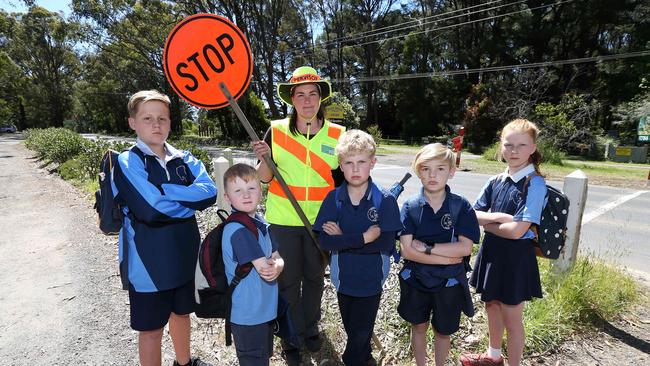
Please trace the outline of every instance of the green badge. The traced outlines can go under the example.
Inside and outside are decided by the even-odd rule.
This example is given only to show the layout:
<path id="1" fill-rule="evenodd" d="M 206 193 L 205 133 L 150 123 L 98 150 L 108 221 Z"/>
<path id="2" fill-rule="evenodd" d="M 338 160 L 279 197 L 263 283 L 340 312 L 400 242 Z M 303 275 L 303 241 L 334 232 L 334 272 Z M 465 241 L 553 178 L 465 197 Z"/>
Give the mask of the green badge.
<path id="1" fill-rule="evenodd" d="M 329 155 L 334 155 L 335 151 L 334 147 L 333 147 L 326 145 L 322 144 L 324 145 L 321 145 L 321 152 L 322 152 Z"/>

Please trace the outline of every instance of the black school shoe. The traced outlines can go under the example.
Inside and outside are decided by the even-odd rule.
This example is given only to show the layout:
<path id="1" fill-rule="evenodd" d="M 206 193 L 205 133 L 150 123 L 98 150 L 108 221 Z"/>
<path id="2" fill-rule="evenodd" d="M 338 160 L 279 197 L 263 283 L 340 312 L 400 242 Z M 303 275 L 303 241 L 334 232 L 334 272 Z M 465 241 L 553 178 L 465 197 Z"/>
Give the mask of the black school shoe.
<path id="1" fill-rule="evenodd" d="M 318 334 L 313 336 L 305 338 L 305 346 L 310 352 L 314 353 L 320 351 L 321 348 L 323 344 L 323 340 L 320 334 Z"/>
<path id="2" fill-rule="evenodd" d="M 185 365 L 181 365 L 175 360 L 173 364 L 173 366 L 213 366 L 213 365 L 203 361 L 200 358 L 196 357 L 192 357 L 189 362 Z"/>
<path id="3" fill-rule="evenodd" d="M 294 349 L 283 350 L 281 355 L 284 360 L 285 360 L 287 365 L 290 366 L 300 366 L 302 361 L 302 356 L 301 358 L 300 350 L 297 348 L 292 348 Z"/>

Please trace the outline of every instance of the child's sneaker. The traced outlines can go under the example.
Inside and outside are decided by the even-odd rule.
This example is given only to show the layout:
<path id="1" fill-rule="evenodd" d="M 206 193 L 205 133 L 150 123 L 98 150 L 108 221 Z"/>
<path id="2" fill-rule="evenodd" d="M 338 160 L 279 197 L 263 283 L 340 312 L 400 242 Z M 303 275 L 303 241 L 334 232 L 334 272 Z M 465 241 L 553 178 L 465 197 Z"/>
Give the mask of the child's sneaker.
<path id="1" fill-rule="evenodd" d="M 482 353 L 480 354 L 464 354 L 460 356 L 460 361 L 463 366 L 504 366 L 504 361 L 503 356 L 496 360 L 490 357 L 489 357 L 487 353 Z"/>
<path id="2" fill-rule="evenodd" d="M 200 358 L 196 357 L 192 357 L 189 362 L 185 365 L 181 365 L 176 361 L 175 360 L 173 366 L 213 366 L 213 365 L 203 361 Z"/>
<path id="3" fill-rule="evenodd" d="M 297 348 L 292 348 L 294 349 L 283 350 L 282 353 L 282 358 L 284 358 L 288 366 L 300 366 L 302 361 L 300 350 Z"/>

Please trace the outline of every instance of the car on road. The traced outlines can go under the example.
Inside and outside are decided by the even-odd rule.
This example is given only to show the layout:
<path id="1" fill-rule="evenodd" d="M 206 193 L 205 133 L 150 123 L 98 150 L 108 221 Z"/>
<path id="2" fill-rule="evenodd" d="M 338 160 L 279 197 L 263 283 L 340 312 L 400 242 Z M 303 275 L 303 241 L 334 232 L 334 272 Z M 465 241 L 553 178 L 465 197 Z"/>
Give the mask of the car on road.
<path id="1" fill-rule="evenodd" d="M 17 129 L 15 125 L 2 125 L 4 126 L 0 126 L 0 133 L 14 133 L 18 130 Z"/>

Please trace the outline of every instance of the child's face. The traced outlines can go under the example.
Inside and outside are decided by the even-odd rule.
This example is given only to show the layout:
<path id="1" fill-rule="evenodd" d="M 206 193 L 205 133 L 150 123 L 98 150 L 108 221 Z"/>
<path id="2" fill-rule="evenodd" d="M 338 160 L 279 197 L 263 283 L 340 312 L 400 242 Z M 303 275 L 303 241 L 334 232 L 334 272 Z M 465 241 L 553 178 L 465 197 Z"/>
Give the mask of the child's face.
<path id="1" fill-rule="evenodd" d="M 504 134 L 501 140 L 501 153 L 508 164 L 510 174 L 514 173 L 528 165 L 530 156 L 536 151 L 536 145 L 531 136 L 527 133 L 523 132 L 509 131 Z"/>
<path id="2" fill-rule="evenodd" d="M 225 189 L 225 197 L 227 201 L 232 207 L 241 212 L 244 212 L 250 214 L 254 214 L 261 199 L 261 188 L 258 180 L 250 178 L 248 182 L 237 176 L 235 179 L 227 182 L 227 186 Z"/>
<path id="3" fill-rule="evenodd" d="M 441 191 L 444 191 L 448 180 L 452 178 L 455 172 L 455 167 L 451 167 L 447 160 L 437 159 L 432 160 L 420 164 L 417 174 L 420 179 L 425 192 L 430 193 L 437 193 Z"/>
<path id="4" fill-rule="evenodd" d="M 356 187 L 363 186 L 368 181 L 370 170 L 375 166 L 376 158 L 369 153 L 361 152 L 354 152 L 346 156 L 345 156 L 340 159 L 340 167 L 349 186 Z"/>
<path id="5" fill-rule="evenodd" d="M 137 112 L 135 116 L 128 119 L 130 128 L 134 130 L 139 138 L 150 147 L 159 147 L 163 146 L 169 134 L 171 126 L 170 117 L 170 112 L 168 107 L 164 102 L 152 100 L 140 104 Z"/>

